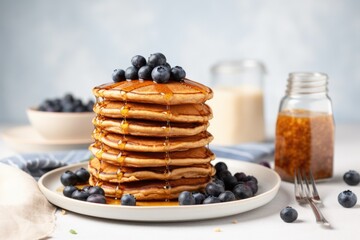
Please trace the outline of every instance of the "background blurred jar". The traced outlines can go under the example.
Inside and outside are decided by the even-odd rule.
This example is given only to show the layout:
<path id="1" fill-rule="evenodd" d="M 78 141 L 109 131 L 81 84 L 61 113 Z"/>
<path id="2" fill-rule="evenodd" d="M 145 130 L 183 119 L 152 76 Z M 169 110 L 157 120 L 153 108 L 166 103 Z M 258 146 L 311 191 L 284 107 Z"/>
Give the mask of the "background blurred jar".
<path id="1" fill-rule="evenodd" d="M 223 145 L 228 145 L 246 142 L 252 142 L 263 141 L 265 137 L 264 108 L 263 98 L 264 100 L 263 86 L 264 76 L 266 71 L 264 64 L 256 60 L 238 60 L 236 61 L 225 61 L 217 63 L 211 68 L 212 86 L 214 93 L 214 98 L 207 103 L 212 107 L 214 117 L 210 123 L 209 131 L 214 135 L 214 139 L 213 143 Z"/>

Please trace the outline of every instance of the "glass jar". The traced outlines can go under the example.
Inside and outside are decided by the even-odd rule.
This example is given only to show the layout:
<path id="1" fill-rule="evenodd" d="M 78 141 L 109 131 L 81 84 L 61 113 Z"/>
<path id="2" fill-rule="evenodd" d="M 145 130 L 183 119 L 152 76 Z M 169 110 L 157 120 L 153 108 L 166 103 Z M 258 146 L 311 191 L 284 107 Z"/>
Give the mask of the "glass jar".
<path id="1" fill-rule="evenodd" d="M 297 73 L 290 73 L 289 75 L 286 94 L 281 101 L 276 126 L 275 153 L 275 169 L 284 181 L 294 181 L 294 171 L 299 168 L 303 169 L 307 172 L 311 171 L 316 179 L 324 179 L 331 178 L 333 173 L 334 141 L 334 123 L 331 100 L 328 94 L 328 75 L 321 73 L 314 73 L 301 72 Z"/>
<path id="2" fill-rule="evenodd" d="M 263 97 L 263 82 L 265 71 L 264 64 L 256 60 L 244 59 L 246 60 L 225 61 L 215 64 L 211 69 L 212 87 L 214 94 L 213 99 L 207 103 L 212 107 L 214 117 L 211 121 L 209 131 L 214 135 L 214 139 L 213 143 L 221 145 L 231 145 L 246 142 L 264 141 L 265 137 L 265 131 Z"/>

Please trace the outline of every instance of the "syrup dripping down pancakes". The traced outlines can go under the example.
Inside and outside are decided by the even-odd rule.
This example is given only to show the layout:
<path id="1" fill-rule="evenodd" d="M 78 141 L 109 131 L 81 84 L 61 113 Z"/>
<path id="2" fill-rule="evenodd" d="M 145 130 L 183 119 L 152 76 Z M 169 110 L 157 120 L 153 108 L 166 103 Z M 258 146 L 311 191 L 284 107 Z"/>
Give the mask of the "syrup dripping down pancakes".
<path id="1" fill-rule="evenodd" d="M 158 83 L 147 80 L 130 80 L 100 85 L 93 89 L 93 93 L 97 99 L 94 110 L 97 115 L 93 120 L 94 128 L 93 136 L 94 142 L 89 148 L 95 157 L 89 161 L 90 184 L 101 186 L 108 197 L 120 198 L 124 194 L 128 193 L 133 194 L 138 201 L 165 201 L 176 199 L 182 191 L 202 191 L 215 172 L 211 162 L 216 156 L 206 147 L 214 138 L 207 131 L 212 114 L 210 107 L 204 103 L 212 98 L 213 94 L 211 89 L 199 83 L 186 79 L 180 81 L 170 81 L 166 83 Z"/>

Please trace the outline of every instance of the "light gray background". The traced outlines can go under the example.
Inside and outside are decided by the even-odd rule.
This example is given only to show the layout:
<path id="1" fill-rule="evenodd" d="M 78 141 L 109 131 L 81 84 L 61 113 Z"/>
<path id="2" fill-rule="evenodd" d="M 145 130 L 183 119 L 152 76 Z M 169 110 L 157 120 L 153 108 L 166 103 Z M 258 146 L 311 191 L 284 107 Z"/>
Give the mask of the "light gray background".
<path id="1" fill-rule="evenodd" d="M 267 124 L 272 126 L 276 118 L 279 102 L 284 93 L 288 73 L 294 71 L 318 71 L 327 73 L 330 77 L 329 93 L 333 101 L 336 123 L 360 122 L 360 19 L 360 1 L 352 0 L 277 0 L 271 1 L 261 0 L 217 1 L 213 0 L 161 1 L 143 1 L 139 0 L 125 1 L 74 1 L 25 0 L 13 1 L 0 1 L 0 122 L 26 123 L 25 111 L 27 107 L 39 104 L 43 99 L 62 96 L 67 91 L 85 99 L 90 99 L 92 86 L 111 81 L 112 69 L 119 67 L 125 68 L 130 65 L 130 60 L 133 55 L 140 54 L 146 56 L 154 52 L 163 52 L 168 58 L 169 62 L 184 67 L 188 77 L 209 85 L 210 77 L 209 68 L 219 60 L 250 58 L 260 59 L 266 64 L 268 71 L 266 78 L 266 114 Z"/>

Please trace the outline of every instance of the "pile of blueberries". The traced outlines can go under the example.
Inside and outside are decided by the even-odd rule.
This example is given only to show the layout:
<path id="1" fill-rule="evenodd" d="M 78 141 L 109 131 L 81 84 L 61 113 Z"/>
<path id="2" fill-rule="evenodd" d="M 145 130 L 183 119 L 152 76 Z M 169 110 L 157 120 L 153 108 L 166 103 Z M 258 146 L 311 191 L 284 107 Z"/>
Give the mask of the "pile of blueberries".
<path id="1" fill-rule="evenodd" d="M 205 193 L 197 192 L 193 192 L 193 193 L 186 191 L 181 192 L 178 198 L 179 205 L 211 204 L 214 203 L 226 202 L 248 198 L 253 197 L 257 193 L 258 189 L 258 181 L 254 176 L 248 175 L 242 172 L 239 172 L 232 175 L 227 166 L 224 162 L 218 162 L 215 166 L 216 171 L 216 175 L 213 181 L 207 184 L 205 188 Z"/>
<path id="2" fill-rule="evenodd" d="M 81 99 L 75 97 L 70 93 L 66 93 L 62 98 L 48 99 L 44 100 L 40 105 L 38 108 L 39 111 L 56 112 L 92 112 L 93 110 L 94 101 L 90 100 L 86 103 L 81 100 Z"/>
<path id="3" fill-rule="evenodd" d="M 112 78 L 114 82 L 118 82 L 126 80 L 142 79 L 143 80 L 152 80 L 157 83 L 166 83 L 172 80 L 177 81 L 181 81 L 185 78 L 186 74 L 183 68 L 179 66 L 171 67 L 166 58 L 164 54 L 160 53 L 154 53 L 149 56 L 147 61 L 143 56 L 139 55 L 134 56 L 131 60 L 132 65 L 125 70 L 121 69 L 116 69 L 113 71 Z"/>

